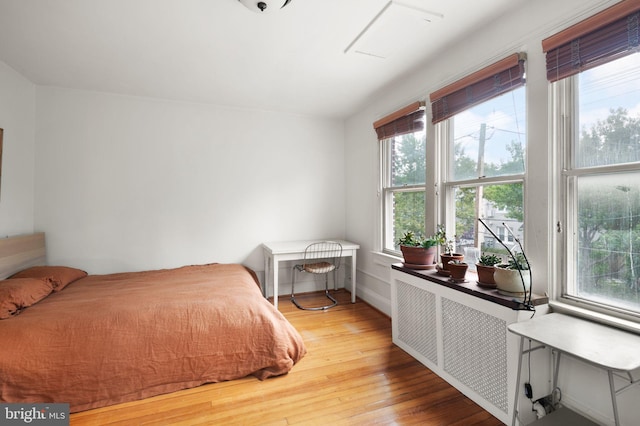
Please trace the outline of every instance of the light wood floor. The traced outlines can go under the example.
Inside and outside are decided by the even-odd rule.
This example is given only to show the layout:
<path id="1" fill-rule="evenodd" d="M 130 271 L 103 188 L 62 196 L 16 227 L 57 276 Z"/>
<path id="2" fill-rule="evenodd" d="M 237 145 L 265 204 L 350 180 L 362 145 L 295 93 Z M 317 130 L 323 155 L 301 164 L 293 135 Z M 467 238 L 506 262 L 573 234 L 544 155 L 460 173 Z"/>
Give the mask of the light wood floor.
<path id="1" fill-rule="evenodd" d="M 341 304 L 327 311 L 302 311 L 294 307 L 287 298 L 280 298 L 280 310 L 301 333 L 307 346 L 308 353 L 287 375 L 260 381 L 252 377 L 208 385 L 134 402 L 77 413 L 71 416 L 71 425 L 260 425 L 414 425 L 501 425 L 501 422 L 467 398 L 391 342 L 391 322 L 389 318 L 361 301 L 351 305 L 349 293 L 341 290 L 335 294 Z M 302 301 L 318 299 L 317 294 L 298 299 Z"/>

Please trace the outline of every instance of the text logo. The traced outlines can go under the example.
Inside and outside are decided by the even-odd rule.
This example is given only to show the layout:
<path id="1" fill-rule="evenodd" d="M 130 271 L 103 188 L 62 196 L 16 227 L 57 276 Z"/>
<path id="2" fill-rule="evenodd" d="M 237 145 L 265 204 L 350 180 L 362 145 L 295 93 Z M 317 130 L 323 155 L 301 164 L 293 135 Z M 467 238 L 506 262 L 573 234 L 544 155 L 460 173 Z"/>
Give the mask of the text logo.
<path id="1" fill-rule="evenodd" d="M 69 404 L 63 404 L 53 403 L 49 404 L 43 403 L 14 403 L 6 404 L 2 403 L 0 406 L 0 424 L 9 426 L 16 425 L 60 426 L 69 426 Z"/>

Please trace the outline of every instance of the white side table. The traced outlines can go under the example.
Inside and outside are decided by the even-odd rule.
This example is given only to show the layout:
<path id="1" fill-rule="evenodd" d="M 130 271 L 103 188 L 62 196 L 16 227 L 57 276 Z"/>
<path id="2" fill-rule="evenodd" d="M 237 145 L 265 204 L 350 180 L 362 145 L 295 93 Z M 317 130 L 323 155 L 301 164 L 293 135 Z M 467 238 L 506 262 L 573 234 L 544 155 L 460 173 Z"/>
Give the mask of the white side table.
<path id="1" fill-rule="evenodd" d="M 557 359 L 554 366 L 553 389 L 557 388 L 557 381 L 561 355 L 567 355 L 581 360 L 587 363 L 607 371 L 608 375 L 615 425 L 620 425 L 617 404 L 617 394 L 640 381 L 636 376 L 640 369 L 640 336 L 635 334 L 572 316 L 558 313 L 546 314 L 527 321 L 515 323 L 508 326 L 509 331 L 520 336 L 520 354 L 516 385 L 515 408 L 517 404 L 523 355 L 531 351 L 524 349 L 524 341 L 528 339 L 538 342 L 542 345 L 530 350 L 536 350 L 544 347 L 548 347 L 557 353 Z M 628 378 L 629 384 L 619 389 L 615 389 L 614 378 L 614 372 L 621 372 Z M 512 423 L 515 426 L 517 418 L 517 410 L 514 408 Z M 546 416 L 540 419 L 541 424 L 550 424 Z M 572 417 L 581 417 L 577 414 L 572 413 Z M 587 424 L 588 420 L 584 419 L 581 424 Z"/>

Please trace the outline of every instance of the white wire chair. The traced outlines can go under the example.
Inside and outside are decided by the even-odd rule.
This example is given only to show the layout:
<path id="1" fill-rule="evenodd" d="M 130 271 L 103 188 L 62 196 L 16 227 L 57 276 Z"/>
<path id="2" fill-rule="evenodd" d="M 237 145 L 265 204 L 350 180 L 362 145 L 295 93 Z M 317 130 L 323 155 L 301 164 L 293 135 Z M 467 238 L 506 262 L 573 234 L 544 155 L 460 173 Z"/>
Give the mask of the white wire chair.
<path id="1" fill-rule="evenodd" d="M 292 272 L 291 301 L 297 308 L 305 310 L 325 310 L 335 306 L 338 304 L 337 300 L 330 295 L 328 287 L 328 277 L 329 273 L 333 272 L 334 288 L 337 287 L 336 272 L 339 269 L 342 255 L 342 244 L 332 241 L 323 241 L 310 244 L 305 250 L 303 263 L 294 265 Z M 304 307 L 295 299 L 295 285 L 296 271 L 301 272 L 306 272 L 312 274 L 325 274 L 325 296 L 333 303 L 318 307 Z"/>

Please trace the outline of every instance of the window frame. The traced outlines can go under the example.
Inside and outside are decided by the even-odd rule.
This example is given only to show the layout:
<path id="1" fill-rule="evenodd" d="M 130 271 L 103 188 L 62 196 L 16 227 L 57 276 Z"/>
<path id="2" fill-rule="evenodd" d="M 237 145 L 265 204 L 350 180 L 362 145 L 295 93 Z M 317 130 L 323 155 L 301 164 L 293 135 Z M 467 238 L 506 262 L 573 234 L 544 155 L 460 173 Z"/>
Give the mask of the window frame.
<path id="1" fill-rule="evenodd" d="M 494 183 L 498 184 L 513 179 L 515 175 L 495 177 L 480 177 L 455 181 L 450 180 L 450 171 L 453 166 L 454 158 L 451 151 L 453 145 L 452 140 L 453 136 L 452 123 L 457 115 L 473 107 L 483 104 L 519 88 L 523 88 L 525 108 L 527 110 L 526 68 L 527 56 L 525 52 L 515 52 L 431 93 L 432 123 L 435 127 L 436 137 L 435 142 L 440 148 L 439 162 L 441 166 L 438 172 L 439 183 L 436 183 L 437 201 L 439 205 L 437 223 L 444 225 L 447 235 L 455 235 L 453 226 L 455 222 L 455 188 L 461 185 L 479 187 Z M 523 209 L 525 200 L 525 186 L 526 164 L 520 180 L 523 188 Z"/>
<path id="2" fill-rule="evenodd" d="M 437 137 L 436 143 L 444 149 L 440 149 L 440 163 L 442 166 L 440 170 L 440 179 L 442 190 L 440 196 L 439 203 L 440 207 L 439 212 L 440 222 L 444 225 L 448 235 L 455 235 L 454 227 L 455 221 L 455 188 L 476 188 L 494 185 L 521 183 L 523 190 L 523 211 L 526 216 L 526 163 L 524 172 L 511 175 L 488 177 L 484 176 L 471 179 L 451 180 L 450 177 L 454 161 L 453 142 L 453 121 L 458 113 L 448 118 L 435 124 Z M 526 85 L 524 85 L 525 95 L 525 108 L 527 100 Z M 525 152 L 529 148 L 528 137 Z M 510 90 L 516 90 L 521 87 L 515 87 Z M 489 102 L 494 98 L 490 98 L 484 102 Z M 476 219 L 476 226 L 480 226 Z M 527 239 L 523 238 L 526 244 Z M 522 223 L 526 223 L 526 218 Z"/>
<path id="3" fill-rule="evenodd" d="M 579 176 L 605 172 L 638 171 L 638 163 L 583 168 L 580 175 L 576 173 L 571 162 L 579 139 L 578 98 L 577 75 L 586 70 L 594 68 L 621 57 L 638 51 L 640 44 L 637 30 L 640 19 L 640 3 L 622 1 L 554 34 L 542 41 L 542 49 L 546 57 L 547 79 L 549 83 L 549 104 L 552 180 L 550 185 L 556 231 L 551 233 L 551 256 L 549 260 L 551 265 L 550 306 L 557 311 L 576 315 L 635 332 L 640 332 L 640 316 L 616 308 L 582 298 L 573 297 L 568 294 L 569 283 L 574 281 L 577 271 L 574 262 L 561 262 L 575 250 L 576 239 L 567 237 L 575 234 L 577 219 L 571 222 L 569 218 L 577 218 L 576 182 Z"/>
<path id="4" fill-rule="evenodd" d="M 575 155 L 580 134 L 578 114 L 578 85 L 579 73 L 550 83 L 550 107 L 551 115 L 555 176 L 553 180 L 556 191 L 555 200 L 557 215 L 553 256 L 555 260 L 554 274 L 556 278 L 552 287 L 550 305 L 558 310 L 571 312 L 578 315 L 635 331 L 640 330 L 640 313 L 634 313 L 622 308 L 605 304 L 589 299 L 570 294 L 569 288 L 577 286 L 575 262 L 575 253 L 577 242 L 577 229 L 578 199 L 576 182 L 578 178 L 625 172 L 639 172 L 638 163 L 626 163 L 600 166 L 580 167 L 576 165 Z"/>
<path id="5" fill-rule="evenodd" d="M 380 148 L 379 152 L 380 164 L 380 196 L 381 236 L 380 240 L 381 248 L 381 252 L 389 255 L 401 257 L 401 250 L 390 249 L 388 245 L 390 238 L 395 248 L 393 220 L 393 196 L 397 193 L 412 193 L 425 192 L 425 217 L 426 215 L 426 194 L 427 182 L 421 184 L 393 186 L 391 183 L 392 179 L 392 143 L 394 138 L 403 136 L 393 136 L 382 140 L 379 143 Z M 424 133 L 425 149 L 426 152 L 427 131 L 424 129 L 418 131 Z M 427 170 L 428 158 L 424 165 Z M 425 151 L 425 159 L 428 155 Z"/>

